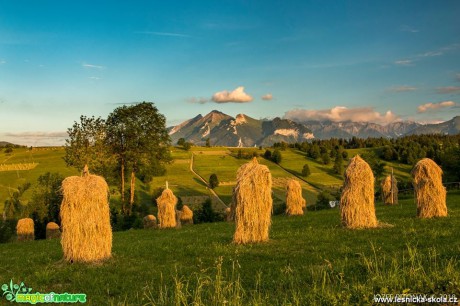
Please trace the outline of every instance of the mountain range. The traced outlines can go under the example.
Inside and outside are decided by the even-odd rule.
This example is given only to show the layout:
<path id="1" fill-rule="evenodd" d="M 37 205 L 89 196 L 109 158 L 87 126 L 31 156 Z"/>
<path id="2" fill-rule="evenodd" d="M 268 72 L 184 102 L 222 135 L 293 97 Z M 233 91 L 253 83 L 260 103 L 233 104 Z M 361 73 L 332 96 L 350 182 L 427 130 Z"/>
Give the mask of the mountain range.
<path id="1" fill-rule="evenodd" d="M 197 145 L 204 145 L 209 137 L 211 145 L 237 147 L 270 146 L 274 143 L 283 141 L 288 143 L 301 142 L 307 140 L 317 139 L 344 138 L 348 139 L 354 137 L 364 138 L 373 137 L 395 138 L 407 135 L 420 134 L 460 134 L 460 115 L 450 120 L 439 124 L 423 124 L 412 121 L 399 121 L 384 125 L 367 122 L 351 122 L 315 121 L 296 122 L 289 119 L 276 118 L 272 119 L 255 119 L 243 114 L 238 114 L 235 118 L 219 111 L 214 110 L 204 116 L 198 115 L 178 125 L 168 128 L 169 134 L 174 145 L 181 138 Z"/>

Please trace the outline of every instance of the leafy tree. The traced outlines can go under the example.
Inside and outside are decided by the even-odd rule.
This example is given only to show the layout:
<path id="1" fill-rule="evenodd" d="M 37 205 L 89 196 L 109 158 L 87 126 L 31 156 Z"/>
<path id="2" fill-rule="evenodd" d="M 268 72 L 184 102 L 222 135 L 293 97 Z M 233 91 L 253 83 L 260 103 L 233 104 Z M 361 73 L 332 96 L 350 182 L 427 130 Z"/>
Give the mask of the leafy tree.
<path id="1" fill-rule="evenodd" d="M 333 196 L 327 191 L 323 190 L 318 194 L 316 203 L 315 207 L 318 209 L 325 209 L 330 208 L 329 203 L 331 201 L 335 200 Z"/>
<path id="2" fill-rule="evenodd" d="M 308 152 L 308 156 L 312 158 L 312 159 L 316 159 L 320 157 L 320 149 L 318 145 L 316 144 L 311 145 Z"/>
<path id="3" fill-rule="evenodd" d="M 334 162 L 334 164 L 333 169 L 336 174 L 343 175 L 344 170 L 343 163 L 343 159 L 341 154 L 337 154 L 337 156 Z"/>
<path id="4" fill-rule="evenodd" d="M 210 138 L 207 138 L 206 141 L 206 147 L 210 147 L 211 146 L 210 143 Z"/>
<path id="5" fill-rule="evenodd" d="M 177 145 L 182 146 L 185 144 L 185 138 L 181 138 L 177 141 Z"/>
<path id="6" fill-rule="evenodd" d="M 187 151 L 189 151 L 191 149 L 192 145 L 193 144 L 189 142 L 185 142 L 183 145 L 183 148 Z"/>
<path id="7" fill-rule="evenodd" d="M 264 154 L 264 158 L 270 160 L 272 156 L 272 152 L 269 150 L 267 148 Z"/>
<path id="8" fill-rule="evenodd" d="M 277 164 L 278 164 L 282 161 L 282 157 L 281 152 L 277 149 L 275 149 L 272 155 L 272 161 L 276 163 Z"/>
<path id="9" fill-rule="evenodd" d="M 324 152 L 321 156 L 321 159 L 324 165 L 326 165 L 330 163 L 331 161 L 329 154 L 328 155 L 326 151 L 325 154 Z"/>
<path id="10" fill-rule="evenodd" d="M 195 224 L 199 223 L 212 222 L 221 221 L 222 219 L 219 215 L 219 214 L 215 212 L 212 206 L 212 201 L 208 198 L 202 205 L 202 207 L 197 211 L 196 212 L 193 217 L 194 221 Z"/>
<path id="11" fill-rule="evenodd" d="M 210 175 L 209 182 L 210 188 L 213 189 L 219 186 L 219 181 L 217 175 L 213 173 L 213 174 Z"/>
<path id="12" fill-rule="evenodd" d="M 304 177 L 308 177 L 311 173 L 310 169 L 308 164 L 305 164 L 302 169 L 302 176 Z"/>
<path id="13" fill-rule="evenodd" d="M 347 159 L 348 157 L 348 152 L 344 150 L 344 151 L 341 152 L 342 156 L 343 159 Z"/>
<path id="14" fill-rule="evenodd" d="M 115 109 L 108 117 L 106 122 L 107 128 L 107 134 L 106 141 L 112 154 L 116 156 L 120 171 L 121 181 L 121 190 L 123 206 L 123 211 L 125 215 L 130 215 L 132 211 L 132 207 L 134 203 L 135 185 L 136 176 L 143 167 L 148 167 L 156 162 L 160 165 L 171 160 L 169 151 L 170 139 L 166 127 L 166 119 L 158 110 L 153 103 L 147 102 L 141 103 L 129 106 L 124 105 Z M 128 168 L 131 172 L 130 179 L 130 191 L 129 206 L 124 202 L 125 182 L 125 172 Z"/>
<path id="15" fill-rule="evenodd" d="M 368 151 L 361 156 L 369 165 L 371 168 L 375 178 L 378 179 L 382 176 L 383 176 L 384 171 L 385 163 L 380 160 L 377 156 L 374 151 Z"/>
<path id="16" fill-rule="evenodd" d="M 7 147 L 4 151 L 4 153 L 9 154 L 13 152 L 13 148 L 11 147 Z"/>

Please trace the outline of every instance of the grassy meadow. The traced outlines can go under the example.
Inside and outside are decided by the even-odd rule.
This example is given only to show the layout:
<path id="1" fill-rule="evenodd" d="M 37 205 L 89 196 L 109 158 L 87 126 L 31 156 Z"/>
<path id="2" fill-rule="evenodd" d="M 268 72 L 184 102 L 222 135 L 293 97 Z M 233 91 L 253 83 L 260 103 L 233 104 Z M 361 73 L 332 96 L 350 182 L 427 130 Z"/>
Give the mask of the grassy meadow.
<path id="1" fill-rule="evenodd" d="M 0 244 L 0 284 L 23 281 L 36 292 L 87 293 L 88 305 L 330 305 L 360 305 L 372 304 L 373 294 L 421 293 L 426 294 L 460 294 L 460 242 L 457 237 L 460 224 L 460 191 L 451 191 L 448 195 L 449 217 L 429 220 L 416 219 L 413 199 L 402 200 L 400 205 L 392 207 L 376 203 L 378 220 L 393 226 L 364 230 L 348 230 L 341 227 L 338 209 L 311 211 L 300 217 L 274 216 L 270 241 L 262 244 L 239 246 L 231 243 L 234 225 L 224 222 L 187 226 L 177 230 L 134 230 L 113 233 L 113 258 L 104 263 L 91 265 L 69 264 L 62 261 L 62 251 L 58 240 Z"/>

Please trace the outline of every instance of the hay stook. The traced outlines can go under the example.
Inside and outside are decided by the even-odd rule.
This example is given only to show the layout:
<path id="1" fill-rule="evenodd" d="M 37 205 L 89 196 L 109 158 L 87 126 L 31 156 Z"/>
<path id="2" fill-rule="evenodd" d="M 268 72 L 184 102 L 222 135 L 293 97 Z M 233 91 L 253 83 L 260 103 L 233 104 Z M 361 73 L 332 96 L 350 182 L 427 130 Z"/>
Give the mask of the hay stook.
<path id="1" fill-rule="evenodd" d="M 177 197 L 173 193 L 170 189 L 165 189 L 162 193 L 157 199 L 158 212 L 158 216 L 159 228 L 163 229 L 166 228 L 175 228 L 177 224 L 176 217 L 176 205 L 178 201 Z"/>
<path id="2" fill-rule="evenodd" d="M 287 182 L 286 188 L 286 214 L 291 216 L 294 215 L 303 215 L 304 213 L 303 208 L 306 207 L 306 200 L 302 196 L 302 188 L 300 184 L 297 180 L 292 179 Z"/>
<path id="3" fill-rule="evenodd" d="M 146 229 L 156 229 L 158 226 L 156 217 L 153 215 L 148 215 L 143 218 L 143 228 Z"/>
<path id="4" fill-rule="evenodd" d="M 182 210 L 181 209 L 182 214 L 180 218 L 180 222 L 185 225 L 188 224 L 193 224 L 193 212 L 187 205 L 183 205 Z"/>
<path id="5" fill-rule="evenodd" d="M 54 222 L 49 222 L 46 226 L 46 239 L 56 239 L 61 237 L 61 233 L 60 228 L 58 224 Z"/>
<path id="6" fill-rule="evenodd" d="M 384 204 L 389 205 L 394 205 L 398 204 L 398 192 L 397 181 L 394 175 L 388 175 L 384 180 L 383 178 L 381 185 L 382 193 L 382 197 Z"/>
<path id="7" fill-rule="evenodd" d="M 35 239 L 34 221 L 30 218 L 22 218 L 24 219 L 19 219 L 16 228 L 18 241 L 30 241 Z"/>

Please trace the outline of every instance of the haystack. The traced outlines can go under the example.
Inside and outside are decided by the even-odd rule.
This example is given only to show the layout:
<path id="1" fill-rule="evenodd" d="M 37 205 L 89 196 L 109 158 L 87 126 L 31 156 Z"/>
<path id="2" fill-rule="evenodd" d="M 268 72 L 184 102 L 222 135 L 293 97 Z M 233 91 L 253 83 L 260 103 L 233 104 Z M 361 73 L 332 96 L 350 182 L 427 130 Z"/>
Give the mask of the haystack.
<path id="1" fill-rule="evenodd" d="M 170 189 L 165 189 L 162 193 L 160 197 L 157 198 L 158 216 L 159 228 L 172 228 L 176 227 L 177 222 L 176 221 L 176 214 L 175 210 L 178 200 L 177 198 Z"/>
<path id="2" fill-rule="evenodd" d="M 155 216 L 153 215 L 148 215 L 143 218 L 143 228 L 146 229 L 155 229 L 158 227 L 157 222 L 157 220 Z"/>
<path id="3" fill-rule="evenodd" d="M 243 165 L 237 170 L 237 182 L 234 192 L 235 206 L 234 215 L 236 227 L 233 239 L 234 242 L 240 244 L 265 241 L 269 240 L 269 229 L 271 224 L 272 202 L 271 192 L 272 180 L 268 167 L 259 164 L 255 157 L 251 162 Z"/>
<path id="4" fill-rule="evenodd" d="M 376 217 L 374 203 L 374 177 L 370 166 L 358 155 L 351 159 L 349 164 L 345 172 L 345 178 L 342 192 L 340 205 L 341 213 L 341 220 L 343 225 L 348 228 L 370 228 L 379 226 Z"/>
<path id="5" fill-rule="evenodd" d="M 24 219 L 19 219 L 17 225 L 16 229 L 17 231 L 17 237 L 18 241 L 27 241 L 34 240 L 35 236 L 34 235 L 34 223 L 33 219 L 29 218 L 22 218 Z"/>
<path id="6" fill-rule="evenodd" d="M 85 166 L 85 170 L 82 176 L 72 176 L 65 179 L 62 183 L 63 200 L 61 206 L 60 212 L 62 232 L 61 244 L 62 246 L 65 260 L 72 262 L 93 262 L 103 260 L 111 257 L 112 241 L 112 233 L 108 200 L 108 186 L 103 177 L 90 174 Z"/>
<path id="7" fill-rule="evenodd" d="M 60 228 L 59 225 L 54 222 L 49 222 L 46 226 L 46 239 L 51 239 L 60 238 L 61 236 Z"/>
<path id="8" fill-rule="evenodd" d="M 413 182 L 417 207 L 417 216 L 421 218 L 443 217 L 447 216 L 446 195 L 446 190 L 442 183 L 442 170 L 435 162 L 428 158 L 424 158 L 415 165 L 411 173 L 413 178 Z"/>
<path id="9" fill-rule="evenodd" d="M 182 210 L 181 209 L 182 214 L 180 220 L 182 224 L 193 224 L 193 212 L 187 205 L 183 205 Z"/>
<path id="10" fill-rule="evenodd" d="M 288 181 L 286 188 L 286 215 L 304 215 L 303 209 L 306 205 L 306 200 L 302 196 L 302 188 L 300 184 L 297 180 L 292 179 Z"/>
<path id="11" fill-rule="evenodd" d="M 398 192 L 397 181 L 394 175 L 389 175 L 384 179 L 383 179 L 381 184 L 382 192 L 382 196 L 384 204 L 391 205 L 399 204 L 398 203 Z"/>

